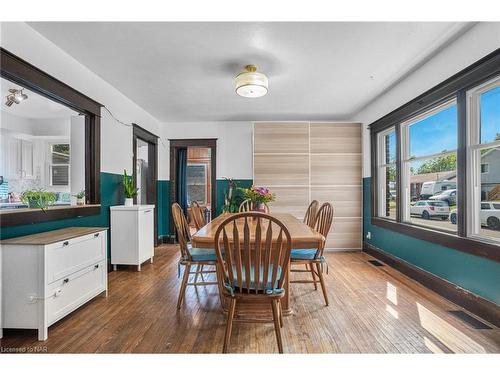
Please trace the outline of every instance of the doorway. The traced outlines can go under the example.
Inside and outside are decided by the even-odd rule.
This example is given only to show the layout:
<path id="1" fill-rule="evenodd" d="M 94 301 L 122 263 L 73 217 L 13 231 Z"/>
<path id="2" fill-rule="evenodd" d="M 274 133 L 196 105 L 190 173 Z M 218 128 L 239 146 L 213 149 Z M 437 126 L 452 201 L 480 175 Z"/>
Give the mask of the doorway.
<path id="1" fill-rule="evenodd" d="M 205 217 L 208 222 L 216 212 L 216 139 L 170 139 L 170 162 L 171 202 L 176 202 L 180 205 L 191 223 L 190 207 L 193 202 L 197 202 L 205 212 Z M 174 233 L 173 221 L 170 219 L 170 232 Z"/>
<path id="2" fill-rule="evenodd" d="M 139 190 L 137 195 L 134 199 L 134 203 L 140 205 L 154 205 L 154 245 L 158 246 L 157 223 L 157 214 L 158 210 L 157 205 L 157 149 L 158 137 L 155 135 L 133 123 L 133 177 L 136 182 L 136 186 Z"/>

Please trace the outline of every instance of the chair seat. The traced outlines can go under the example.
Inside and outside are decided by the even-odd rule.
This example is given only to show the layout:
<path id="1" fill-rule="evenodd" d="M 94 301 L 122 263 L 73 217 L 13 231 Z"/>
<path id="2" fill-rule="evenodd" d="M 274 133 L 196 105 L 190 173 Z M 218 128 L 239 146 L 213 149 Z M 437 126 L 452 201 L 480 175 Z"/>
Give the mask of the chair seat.
<path id="1" fill-rule="evenodd" d="M 197 260 L 198 262 L 205 261 L 214 261 L 214 263 L 217 259 L 214 249 L 204 248 L 193 248 L 190 243 L 189 245 L 188 243 L 188 250 L 191 256 L 192 260 L 196 262 Z"/>
<path id="2" fill-rule="evenodd" d="M 282 268 L 280 267 L 277 268 L 277 272 L 276 281 L 274 286 L 271 285 L 272 281 L 272 266 L 270 266 L 267 280 L 265 288 L 267 290 L 277 290 L 278 284 L 278 280 L 280 280 L 282 272 Z M 255 273 L 254 270 L 255 268 L 252 264 L 250 267 L 250 285 L 249 290 L 255 290 L 256 286 L 254 278 Z M 261 265 L 259 275 L 259 284 L 256 288 L 262 288 L 264 273 L 263 267 Z M 247 289 L 247 284 L 246 279 L 245 268 L 243 268 L 242 277 L 242 283 L 241 287 L 245 290 Z M 234 284 L 234 288 L 239 288 L 239 283 L 237 279 L 236 267 L 233 265 L 233 272 L 235 280 Z"/>
<path id="3" fill-rule="evenodd" d="M 312 260 L 316 258 L 317 249 L 295 249 L 291 250 L 291 260 Z"/>

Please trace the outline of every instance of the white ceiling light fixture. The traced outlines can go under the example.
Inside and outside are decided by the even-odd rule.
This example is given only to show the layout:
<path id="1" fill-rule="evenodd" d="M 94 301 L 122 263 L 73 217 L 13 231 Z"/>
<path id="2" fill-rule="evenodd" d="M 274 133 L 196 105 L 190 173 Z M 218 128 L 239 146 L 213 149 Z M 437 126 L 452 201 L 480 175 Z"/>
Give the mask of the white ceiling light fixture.
<path id="1" fill-rule="evenodd" d="M 18 104 L 27 99 L 29 99 L 27 95 L 23 93 L 23 89 L 17 90 L 19 89 L 9 89 L 10 94 L 6 96 L 6 100 L 5 105 L 8 107 L 12 106 L 13 103 Z"/>
<path id="2" fill-rule="evenodd" d="M 246 71 L 241 73 L 235 77 L 236 85 L 236 93 L 243 97 L 250 98 L 254 98 L 261 97 L 267 94 L 268 90 L 268 78 L 264 74 L 257 72 L 257 67 L 254 65 L 248 65 L 244 67 Z"/>

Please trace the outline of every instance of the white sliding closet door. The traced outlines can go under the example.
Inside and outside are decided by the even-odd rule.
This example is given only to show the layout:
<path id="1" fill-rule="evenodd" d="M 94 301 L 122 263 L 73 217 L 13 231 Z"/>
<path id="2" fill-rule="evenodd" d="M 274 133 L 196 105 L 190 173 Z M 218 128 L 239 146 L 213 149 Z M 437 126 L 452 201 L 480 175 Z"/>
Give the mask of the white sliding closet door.
<path id="1" fill-rule="evenodd" d="M 334 205 L 334 218 L 331 231 L 327 239 L 326 248 L 335 250 L 360 249 L 362 240 L 362 164 L 361 125 L 356 123 L 304 122 L 256 122 L 254 126 L 254 184 L 258 186 L 267 186 L 277 195 L 277 201 L 270 204 L 271 212 L 283 212 L 290 213 L 301 219 L 311 200 L 315 199 L 322 203 L 328 201 Z"/>

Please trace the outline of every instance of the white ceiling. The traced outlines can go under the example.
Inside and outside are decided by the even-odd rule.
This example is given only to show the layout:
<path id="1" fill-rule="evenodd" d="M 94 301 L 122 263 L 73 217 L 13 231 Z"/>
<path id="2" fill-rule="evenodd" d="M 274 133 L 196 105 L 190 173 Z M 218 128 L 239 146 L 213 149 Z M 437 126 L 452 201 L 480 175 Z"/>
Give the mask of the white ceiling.
<path id="1" fill-rule="evenodd" d="M 28 24 L 114 86 L 161 121 L 285 120 L 340 120 L 355 119 L 355 114 L 382 93 L 432 57 L 437 51 L 472 27 L 473 23 L 356 23 L 352 22 L 312 23 L 181 23 L 163 22 L 157 23 L 127 22 L 35 22 Z M 269 95 L 256 99 L 241 98 L 234 93 L 234 77 L 248 64 L 254 64 L 269 77 Z"/>
<path id="2" fill-rule="evenodd" d="M 45 119 L 68 118 L 72 116 L 78 115 L 78 113 L 67 107 L 44 97 L 3 78 L 0 78 L 0 90 L 2 98 L 1 110 L 16 116 L 29 119 Z M 23 91 L 29 98 L 18 104 L 13 104 L 9 108 L 5 104 L 7 95 L 9 95 L 9 89 L 23 89 Z"/>

